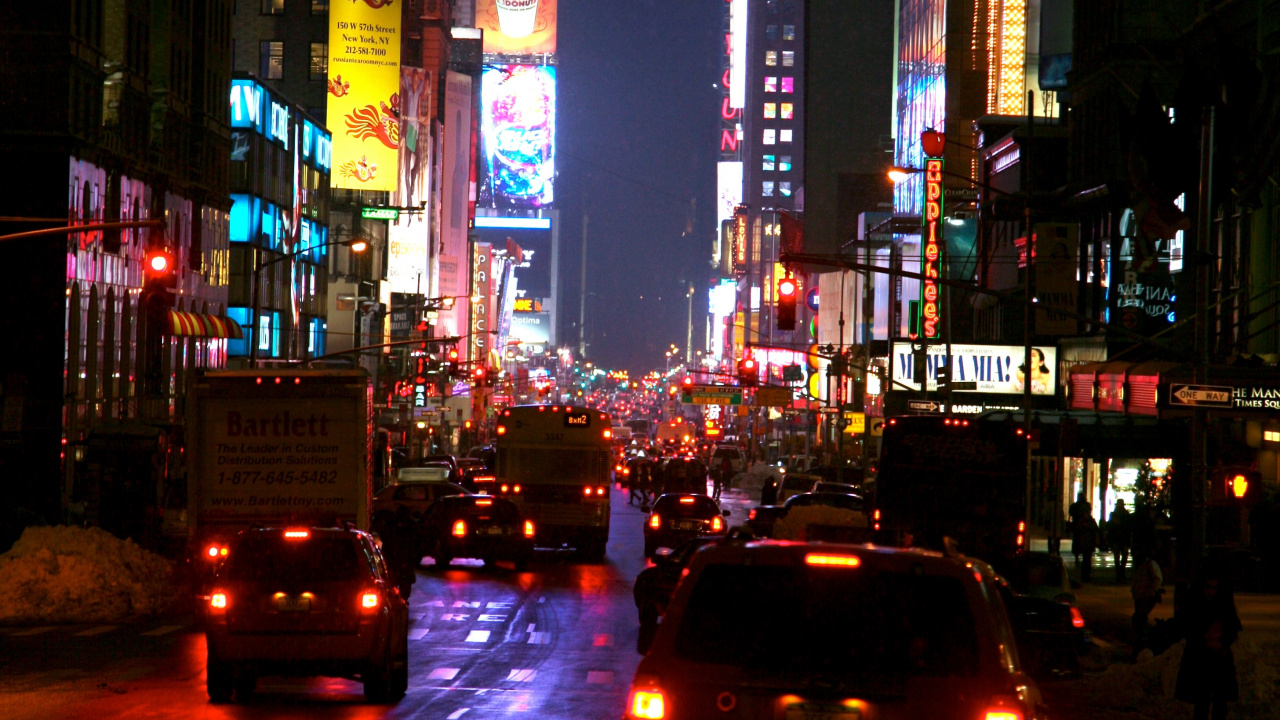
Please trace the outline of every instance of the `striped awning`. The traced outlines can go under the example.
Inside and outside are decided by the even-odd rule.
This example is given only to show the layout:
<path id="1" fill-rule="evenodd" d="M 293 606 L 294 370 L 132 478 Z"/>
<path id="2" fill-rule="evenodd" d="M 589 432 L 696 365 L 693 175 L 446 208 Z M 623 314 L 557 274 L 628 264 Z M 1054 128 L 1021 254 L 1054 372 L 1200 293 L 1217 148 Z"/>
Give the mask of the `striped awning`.
<path id="1" fill-rule="evenodd" d="M 171 334 L 177 336 L 185 336 L 215 338 L 244 339 L 240 325 L 235 321 L 213 315 L 169 310 L 169 321 Z"/>

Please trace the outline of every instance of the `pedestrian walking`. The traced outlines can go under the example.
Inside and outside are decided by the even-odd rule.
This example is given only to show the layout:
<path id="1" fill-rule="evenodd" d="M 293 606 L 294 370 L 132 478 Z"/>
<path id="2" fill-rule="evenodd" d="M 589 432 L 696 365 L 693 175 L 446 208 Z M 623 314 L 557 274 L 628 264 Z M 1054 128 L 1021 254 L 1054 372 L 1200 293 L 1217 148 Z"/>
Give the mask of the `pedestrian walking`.
<path id="1" fill-rule="evenodd" d="M 733 473 L 732 461 L 727 456 L 721 463 L 718 474 L 716 478 L 713 490 L 715 499 L 719 501 L 723 488 L 728 486 Z"/>
<path id="2" fill-rule="evenodd" d="M 1131 587 L 1131 593 L 1134 603 L 1134 612 L 1132 618 L 1132 626 L 1135 636 L 1131 660 L 1136 661 L 1138 655 L 1147 645 L 1147 635 L 1149 628 L 1149 616 L 1157 604 L 1161 603 L 1164 590 L 1162 570 L 1154 557 L 1135 554 L 1133 580 Z"/>
<path id="3" fill-rule="evenodd" d="M 1223 720 L 1227 715 L 1229 703 L 1238 700 L 1238 684 L 1232 648 L 1242 629 L 1232 594 L 1220 573 L 1211 567 L 1197 586 L 1185 614 L 1186 642 L 1175 685 L 1175 698 L 1193 704 L 1193 720 Z"/>
<path id="4" fill-rule="evenodd" d="M 1126 569 L 1129 559 L 1132 536 L 1132 516 L 1127 508 L 1123 499 L 1118 499 L 1115 507 L 1108 522 L 1108 539 L 1115 562 L 1117 583 L 1122 584 L 1126 582 Z"/>
<path id="5" fill-rule="evenodd" d="M 1069 506 L 1068 511 L 1069 518 L 1068 523 L 1072 531 L 1072 553 L 1078 566 L 1081 561 L 1081 552 L 1075 548 L 1084 546 L 1080 543 L 1080 536 L 1086 526 L 1085 517 L 1092 518 L 1091 504 L 1087 502 L 1085 493 L 1080 491 L 1076 502 Z"/>
<path id="6" fill-rule="evenodd" d="M 1090 514 L 1079 521 L 1073 537 L 1072 548 L 1073 555 L 1079 559 L 1080 567 L 1081 582 L 1091 582 L 1093 556 L 1096 552 L 1099 532 L 1097 521 Z"/>

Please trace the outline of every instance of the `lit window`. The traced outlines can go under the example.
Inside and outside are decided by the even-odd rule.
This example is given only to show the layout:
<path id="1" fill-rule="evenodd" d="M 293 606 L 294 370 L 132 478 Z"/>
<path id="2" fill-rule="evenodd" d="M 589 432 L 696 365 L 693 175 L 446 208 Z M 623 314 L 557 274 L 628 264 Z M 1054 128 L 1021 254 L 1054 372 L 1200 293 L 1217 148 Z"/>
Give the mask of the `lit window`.
<path id="1" fill-rule="evenodd" d="M 780 132 L 780 142 L 785 143 L 791 143 L 793 139 L 793 131 L 790 129 L 782 129 Z"/>
<path id="2" fill-rule="evenodd" d="M 1280 431 L 1272 430 L 1264 430 L 1264 440 L 1267 442 L 1273 442 L 1280 443 Z"/>
<path id="3" fill-rule="evenodd" d="M 771 67 L 777 65 L 777 51 L 770 50 L 765 52 L 765 65 Z"/>
<path id="4" fill-rule="evenodd" d="M 770 154 L 762 155 L 762 167 L 763 171 L 773 171 L 775 168 L 775 155 Z"/>
<path id="5" fill-rule="evenodd" d="M 766 40 L 776 40 L 778 36 L 778 26 L 771 24 L 766 26 L 765 34 Z"/>
<path id="6" fill-rule="evenodd" d="M 764 129 L 763 134 L 762 141 L 764 145 L 775 145 L 775 129 Z"/>
<path id="7" fill-rule="evenodd" d="M 765 197 L 772 197 L 774 194 L 775 183 L 772 181 L 764 181 L 762 184 L 762 195 Z"/>
<path id="8" fill-rule="evenodd" d="M 793 103 L 781 103 L 781 119 L 790 120 L 794 118 L 794 108 Z"/>
<path id="9" fill-rule="evenodd" d="M 774 103 L 764 103 L 763 108 L 763 117 L 766 119 L 776 119 L 777 115 L 777 105 Z"/>
<path id="10" fill-rule="evenodd" d="M 783 25 L 782 38 L 785 41 L 794 41 L 796 33 L 796 25 Z"/>
<path id="11" fill-rule="evenodd" d="M 283 41 L 261 41 L 260 46 L 260 75 L 266 79 L 283 79 Z"/>
<path id="12" fill-rule="evenodd" d="M 781 91 L 784 93 L 794 93 L 794 78 L 789 76 L 781 78 Z"/>
<path id="13" fill-rule="evenodd" d="M 791 196 L 791 182 L 780 182 L 779 185 L 779 191 L 782 196 L 789 197 Z"/>
<path id="14" fill-rule="evenodd" d="M 795 55 L 794 51 L 782 51 L 782 65 L 785 67 L 790 67 L 794 66 L 795 60 Z"/>
<path id="15" fill-rule="evenodd" d="M 268 15 L 284 15 L 284 0 L 262 0 L 261 5 L 261 14 Z"/>
<path id="16" fill-rule="evenodd" d="M 329 0 L 311 0 L 311 12 L 313 15 L 329 13 Z"/>
<path id="17" fill-rule="evenodd" d="M 767 93 L 777 92 L 777 77 L 773 76 L 766 76 L 763 90 Z"/>
<path id="18" fill-rule="evenodd" d="M 327 43 L 310 43 L 310 80 L 326 80 L 327 76 Z"/>
<path id="19" fill-rule="evenodd" d="M 791 162 L 791 156 L 784 156 L 786 155 L 778 157 L 778 162 L 777 169 L 782 172 L 786 172 L 791 170 L 792 163 Z"/>

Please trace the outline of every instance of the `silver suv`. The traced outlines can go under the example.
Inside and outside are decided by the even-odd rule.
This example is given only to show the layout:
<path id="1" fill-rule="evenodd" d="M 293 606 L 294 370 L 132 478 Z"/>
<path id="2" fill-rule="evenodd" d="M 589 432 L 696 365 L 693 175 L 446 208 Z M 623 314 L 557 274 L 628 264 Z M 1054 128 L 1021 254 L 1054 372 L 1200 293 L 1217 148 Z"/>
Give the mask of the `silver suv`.
<path id="1" fill-rule="evenodd" d="M 1013 632 L 992 571 L 980 562 L 922 551 L 820 543 L 749 542 L 714 545 L 698 552 L 672 600 L 650 650 L 637 669 L 625 712 L 633 720 L 678 720 L 715 717 L 826 720 L 929 718 L 935 720 L 1027 720 L 1045 715 L 1037 685 L 1020 669 Z"/>

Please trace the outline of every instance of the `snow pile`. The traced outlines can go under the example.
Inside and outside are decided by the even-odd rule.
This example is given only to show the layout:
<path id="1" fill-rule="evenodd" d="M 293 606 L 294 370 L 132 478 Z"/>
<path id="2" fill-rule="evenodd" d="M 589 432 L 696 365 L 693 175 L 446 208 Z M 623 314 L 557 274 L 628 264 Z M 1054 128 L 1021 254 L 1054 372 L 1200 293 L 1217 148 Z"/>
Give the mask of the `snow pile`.
<path id="1" fill-rule="evenodd" d="M 868 521 L 863 513 L 846 509 L 820 505 L 794 507 L 788 511 L 787 515 L 775 524 L 773 538 L 781 540 L 808 540 L 810 526 L 849 528 L 868 528 Z"/>
<path id="2" fill-rule="evenodd" d="M 142 549 L 132 541 L 120 539 L 98 528 L 52 527 L 28 527 L 16 544 L 0 557 L 0 622 L 51 621 L 107 622 L 161 611 L 171 598 L 170 581 L 172 569 L 168 561 Z"/>
<path id="3" fill-rule="evenodd" d="M 759 492 L 770 478 L 780 482 L 782 477 L 780 469 L 776 466 L 764 463 L 757 463 L 748 468 L 745 473 L 738 473 L 731 482 L 731 486 L 750 492 Z"/>

